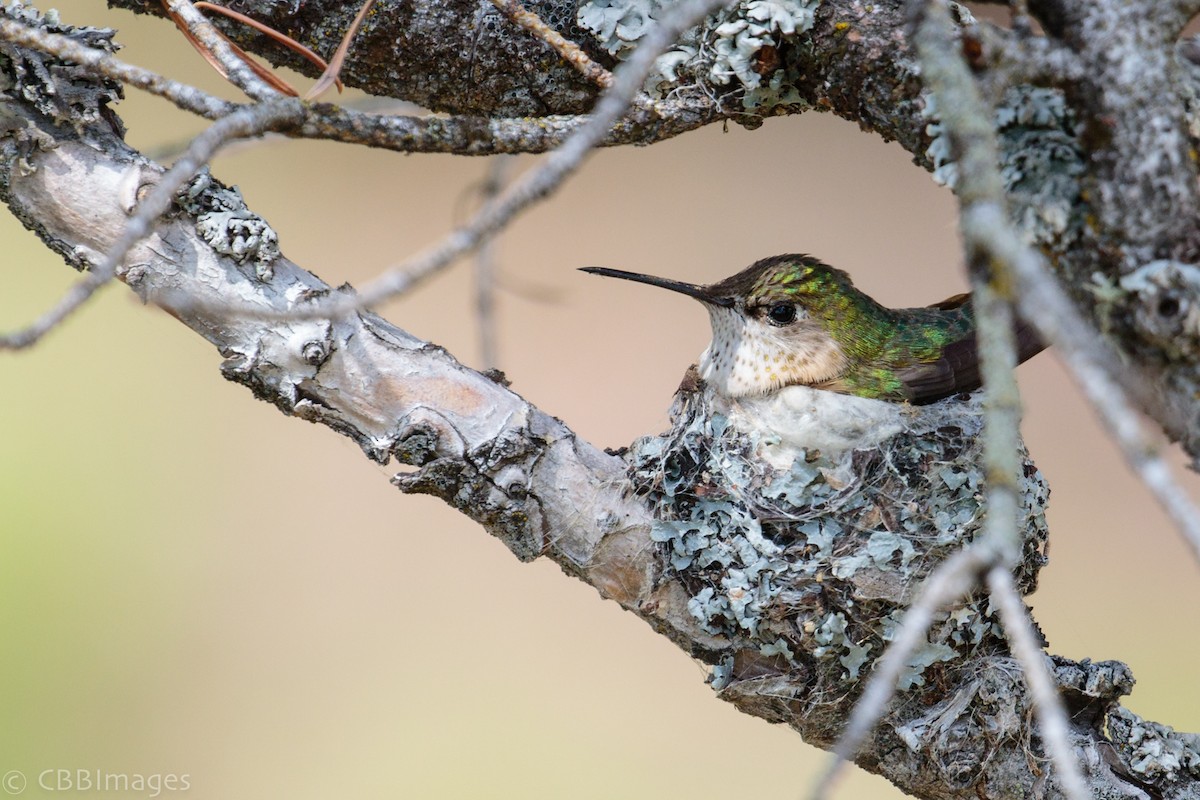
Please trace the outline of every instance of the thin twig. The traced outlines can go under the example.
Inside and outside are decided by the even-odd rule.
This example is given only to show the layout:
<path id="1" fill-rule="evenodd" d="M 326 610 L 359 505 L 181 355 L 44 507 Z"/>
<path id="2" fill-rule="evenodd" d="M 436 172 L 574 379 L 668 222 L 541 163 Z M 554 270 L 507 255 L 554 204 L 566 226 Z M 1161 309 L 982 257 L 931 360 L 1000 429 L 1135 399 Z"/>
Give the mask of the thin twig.
<path id="1" fill-rule="evenodd" d="M 1063 765 L 1055 759 L 1055 766 L 1066 797 L 1088 798 L 1090 794 L 1078 769 L 1078 759 L 1072 746 L 1066 711 L 1030 618 L 1015 586 L 1011 572 L 1005 566 L 996 566 L 989 571 L 986 577 L 992 603 L 999 611 L 1000 620 L 1013 653 L 1022 665 L 1026 683 L 1033 698 L 1043 742 L 1057 744 L 1046 747 L 1053 759 L 1055 749 L 1066 748 L 1070 756 L 1066 762 L 1075 766 L 1074 777 L 1063 771 Z"/>
<path id="2" fill-rule="evenodd" d="M 829 796 L 845 764 L 855 756 L 870 732 L 885 712 L 911 655 L 922 644 L 937 612 L 968 594 L 978 584 L 978 574 L 995 563 L 997 552 L 981 540 L 951 555 L 930 574 L 922 584 L 913 603 L 906 612 L 896 635 L 877 662 L 823 771 L 818 777 L 811 795 L 812 800 L 823 800 Z"/>
<path id="3" fill-rule="evenodd" d="M 1068 800 L 1085 800 L 1089 794 L 1067 732 L 1070 726 L 1061 703 L 1045 700 L 1054 693 L 1053 682 L 1025 614 L 1011 610 L 1021 605 L 1008 570 L 1020 561 L 1021 539 L 1018 529 L 1019 431 L 1020 404 L 1014 376 L 1015 350 L 1011 302 L 1017 297 L 1012 264 L 989 246 L 990 239 L 979 231 L 979 219 L 991 217 L 1007 227 L 1003 182 L 998 171 L 999 151 L 993 122 L 994 112 L 986 106 L 961 52 L 946 0 L 916 0 L 914 41 L 926 86 L 938 99 L 941 120 L 959 164 L 960 227 L 972 272 L 982 373 L 987 391 L 984 450 L 988 506 L 984 535 L 1001 556 L 988 576 L 993 599 L 1005 604 L 1004 629 L 1030 685 L 1044 689 L 1031 696 L 1040 721 L 1044 746 L 1053 764 L 1057 784 Z"/>
<path id="4" fill-rule="evenodd" d="M 347 142 L 407 152 L 436 152 L 486 156 L 504 153 L 544 153 L 560 146 L 592 118 L 584 115 L 556 115 L 534 118 L 496 118 L 473 116 L 429 117 L 393 116 L 366 114 L 326 104 L 316 104 L 300 129 L 284 132 L 291 136 Z M 638 108 L 615 122 L 603 135 L 598 145 L 646 144 L 670 138 L 725 117 L 711 97 L 661 101 L 648 108 Z"/>
<path id="5" fill-rule="evenodd" d="M 1000 548 L 1001 557 L 986 577 L 992 601 L 999 608 L 1002 628 L 1029 686 L 1046 753 L 1054 764 L 1056 779 L 1068 800 L 1086 800 L 1089 796 L 1075 749 L 1071 744 L 1068 719 L 1034 629 L 1022 603 L 1010 571 L 1020 560 L 1022 539 L 1018 527 L 1020 501 L 1018 493 L 1020 440 L 1019 435 L 1020 404 L 1015 378 L 1015 348 L 1011 298 L 1011 266 L 995 256 L 976 235 L 972 210 L 979 207 L 998 208 L 997 204 L 983 201 L 964 208 L 961 227 L 977 283 L 974 294 L 980 354 L 986 390 L 984 458 L 987 481 L 988 511 L 983 534 Z M 936 78 L 928 69 L 926 74 L 933 82 Z"/>
<path id="6" fill-rule="evenodd" d="M 218 30 L 218 35 L 225 40 L 229 50 L 249 68 L 251 72 L 265 84 L 281 94 L 292 97 L 298 96 L 298 91 L 285 80 L 255 60 L 243 49 Z M 186 27 L 181 25 L 179 20 L 175 20 L 182 34 L 193 47 L 220 76 L 229 81 L 229 74 L 222 64 Z"/>
<path id="7" fill-rule="evenodd" d="M 225 38 L 206 17 L 187 0 L 163 0 L 170 15 L 203 49 L 207 55 L 211 55 L 232 83 L 253 99 L 261 101 L 277 98 L 281 92 L 256 72 L 255 67 L 244 56 L 237 53 L 232 42 Z"/>
<path id="8" fill-rule="evenodd" d="M 480 246 L 475 258 L 475 303 L 480 346 L 480 357 L 483 370 L 489 370 L 498 368 L 497 347 L 497 327 L 495 317 L 496 278 L 495 273 L 495 236 Z M 493 158 L 488 168 L 488 173 L 483 185 L 481 194 L 485 203 L 499 196 L 507 179 L 508 169 L 513 159 L 509 156 L 502 155 Z"/>
<path id="9" fill-rule="evenodd" d="M 306 317 L 339 317 L 379 303 L 402 294 L 472 250 L 523 211 L 555 190 L 568 177 L 575 172 L 592 149 L 607 136 L 610 128 L 625 111 L 639 90 L 658 56 L 684 31 L 712 11 L 727 4 L 730 0 L 683 0 L 667 9 L 662 19 L 649 31 L 631 57 L 615 71 L 613 84 L 599 99 L 590 118 L 536 168 L 511 185 L 501 196 L 486 204 L 464 225 L 454 231 L 440 243 L 410 259 L 366 286 L 358 296 L 295 312 Z"/>
<path id="10" fill-rule="evenodd" d="M 395 118 L 399 115 L 419 110 L 413 103 L 366 95 L 347 100 L 337 108 L 359 113 L 367 117 L 377 116 L 386 119 Z M 153 161 L 160 162 L 177 158 L 191 144 L 191 136 L 164 141 L 142 149 L 142 154 Z M 289 138 L 297 138 L 295 132 L 269 132 L 252 139 L 244 139 L 228 145 L 223 151 L 226 155 L 243 152 L 248 149 Z M 320 115 L 322 111 L 333 107 L 327 105 L 317 109 L 311 106 L 305 106 L 306 117 L 310 119 Z"/>
<path id="11" fill-rule="evenodd" d="M 86 46 L 67 36 L 28 26 L 0 15 L 0 38 L 18 45 L 49 54 L 65 61 L 83 66 L 95 73 L 164 98 L 182 109 L 209 119 L 218 119 L 242 107 L 187 85 L 162 76 L 152 71 L 129 64 L 102 50 Z"/>
<path id="12" fill-rule="evenodd" d="M 104 256 L 85 277 L 72 286 L 59 302 L 27 328 L 0 337 L 0 349 L 18 349 L 31 346 L 89 300 L 98 289 L 109 282 L 131 248 L 151 232 L 158 218 L 169 209 L 178 191 L 224 145 L 231 140 L 256 135 L 282 122 L 292 120 L 302 114 L 300 101 L 287 99 L 245 108 L 216 122 L 196 137 L 187 151 L 162 177 L 136 208 L 120 235 Z"/>
<path id="13" fill-rule="evenodd" d="M 329 68 L 328 63 L 311 49 L 296 40 L 253 18 L 229 8 L 202 0 L 198 0 L 193 4 L 197 9 L 211 11 L 238 22 L 259 32 L 281 45 L 291 50 L 324 72 Z M 257 64 L 240 48 L 235 49 L 252 67 Z M 339 93 L 343 88 L 341 81 L 335 80 Z M 295 96 L 294 89 L 291 94 Z"/>
<path id="14" fill-rule="evenodd" d="M 569 64 L 588 80 L 603 89 L 607 89 L 612 85 L 613 77 L 611 72 L 596 62 L 574 42 L 566 38 L 542 21 L 538 15 L 528 10 L 517 0 L 491 0 L 494 6 L 513 22 L 543 41 L 553 49 Z"/>

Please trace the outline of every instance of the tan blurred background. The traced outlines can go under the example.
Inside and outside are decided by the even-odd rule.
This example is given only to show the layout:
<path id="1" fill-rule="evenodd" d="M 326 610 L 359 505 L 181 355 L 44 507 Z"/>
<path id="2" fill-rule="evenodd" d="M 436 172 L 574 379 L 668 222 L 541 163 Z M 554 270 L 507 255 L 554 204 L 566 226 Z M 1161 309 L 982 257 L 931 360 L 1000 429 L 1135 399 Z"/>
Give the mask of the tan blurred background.
<path id="1" fill-rule="evenodd" d="M 789 730 L 741 715 L 712 697 L 701 668 L 634 618 L 545 562 L 522 565 L 478 528 L 431 498 L 402 496 L 388 485 L 389 474 L 330 431 L 290 419 L 219 377 L 219 356 L 198 337 L 116 285 L 36 349 L 0 357 L 0 774 L 18 769 L 37 798 L 37 774 L 46 769 L 187 775 L 190 796 L 221 798 L 700 798 L 800 796 L 823 756 Z M 713 127 L 653 147 L 599 152 L 559 195 L 522 218 L 497 247 L 505 290 L 499 296 L 500 363 L 518 392 L 599 445 L 620 445 L 662 428 L 677 379 L 708 341 L 707 316 L 688 299 L 577 273 L 579 265 L 607 265 L 709 283 L 776 252 L 807 251 L 850 271 L 862 287 L 890 305 L 923 305 L 964 289 L 952 199 L 901 151 L 830 115 L 769 120 L 759 132 Z M 1053 486 L 1051 562 L 1031 603 L 1056 654 L 1128 661 L 1139 681 L 1130 708 L 1181 729 L 1200 730 L 1195 664 L 1200 658 L 1200 570 L 1161 514 L 1123 465 L 1053 355 L 1042 355 L 1020 371 L 1029 447 Z M 330 144 L 277 141 L 222 157 L 213 169 L 277 228 L 287 255 L 329 282 L 363 283 L 460 220 L 487 161 L 443 156 L 405 156 Z M 390 320 L 478 364 L 469 264 L 461 264 L 383 311 Z M 0 327 L 23 325 L 57 298 L 75 276 L 7 215 L 0 222 L 5 262 Z M 90 1 L 60 5 L 66 21 L 118 26 L 124 58 L 215 89 L 220 84 L 170 27 Z M 163 102 L 134 92 L 121 107 L 134 146 L 157 147 L 201 128 Z M 886 781 L 858 772 L 843 783 L 841 798 L 899 797 Z"/>

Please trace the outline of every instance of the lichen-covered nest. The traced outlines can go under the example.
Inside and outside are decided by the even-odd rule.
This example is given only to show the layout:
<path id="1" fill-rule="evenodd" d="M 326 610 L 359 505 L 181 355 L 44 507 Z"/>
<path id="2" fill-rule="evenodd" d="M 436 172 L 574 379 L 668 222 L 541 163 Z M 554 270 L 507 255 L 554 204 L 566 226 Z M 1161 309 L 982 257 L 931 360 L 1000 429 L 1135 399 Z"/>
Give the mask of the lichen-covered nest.
<path id="1" fill-rule="evenodd" d="M 679 580 L 689 595 L 688 610 L 705 630 L 731 645 L 714 656 L 711 683 L 731 700 L 781 704 L 774 714 L 755 713 L 784 721 L 796 712 L 811 713 L 829 701 L 836 707 L 857 696 L 857 684 L 886 646 L 921 581 L 939 562 L 979 534 L 987 510 L 981 456 L 982 415 L 979 395 L 957 397 L 919 408 L 792 386 L 763 400 L 733 401 L 715 395 L 700 383 L 684 384 L 672 410 L 672 429 L 665 434 L 636 441 L 627 455 L 634 489 L 650 503 L 656 516 L 653 539 L 660 544 L 665 576 Z M 926 644 L 913 654 L 901 682 L 901 690 L 944 692 L 944 671 L 962 657 L 983 650 L 1007 662 L 1007 648 L 986 599 L 974 598 L 941 615 Z M 1021 496 L 1024 559 L 1015 574 L 1023 593 L 1033 590 L 1038 570 L 1045 562 L 1047 484 L 1025 454 Z"/>

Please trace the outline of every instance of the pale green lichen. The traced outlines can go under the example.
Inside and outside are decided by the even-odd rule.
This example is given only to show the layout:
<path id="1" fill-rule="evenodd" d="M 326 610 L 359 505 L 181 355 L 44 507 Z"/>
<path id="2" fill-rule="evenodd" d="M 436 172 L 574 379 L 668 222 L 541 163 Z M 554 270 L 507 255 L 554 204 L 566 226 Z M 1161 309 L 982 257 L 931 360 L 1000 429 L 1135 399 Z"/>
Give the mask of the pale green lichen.
<path id="1" fill-rule="evenodd" d="M 742 92 L 742 104 L 747 109 L 804 103 L 793 84 L 797 76 L 761 57 L 765 48 L 777 48 L 811 30 L 819 0 L 742 0 L 710 16 L 700 25 L 685 33 L 672 48 L 659 57 L 646 83 L 646 90 L 660 95 L 677 90 L 683 85 L 705 85 L 712 91 L 731 86 Z M 662 14 L 667 4 L 661 0 L 591 0 L 580 6 L 577 16 L 579 26 L 592 34 L 609 53 L 622 59 L 631 51 Z"/>
<path id="2" fill-rule="evenodd" d="M 1129 710 L 1118 707 L 1109 715 L 1108 724 L 1111 737 L 1132 771 L 1157 784 L 1189 776 L 1193 779 L 1200 778 L 1200 735 L 1178 732 L 1168 726 L 1145 720 Z"/>
<path id="3" fill-rule="evenodd" d="M 898 559 L 901 568 L 907 567 L 909 563 L 916 555 L 916 551 L 912 543 L 903 537 L 889 531 L 876 531 L 871 534 L 864 549 L 855 555 L 834 559 L 832 563 L 832 572 L 836 578 L 850 578 L 864 567 L 869 565 L 884 569 L 890 569 L 894 559 Z"/>
<path id="4" fill-rule="evenodd" d="M 1074 120 L 1060 90 L 1023 85 L 1009 89 L 996 109 L 994 119 L 1000 150 L 999 168 L 1010 202 L 1011 215 L 1029 243 L 1064 248 L 1073 240 L 1081 221 L 1073 217 L 1079 192 L 1078 180 L 1084 169 L 1083 155 L 1074 133 Z M 938 119 L 936 96 L 926 95 L 925 115 L 932 120 L 927 129 L 932 141 L 925 152 L 933 164 L 935 180 L 952 188 L 956 186 L 958 166 L 953 160 L 949 142 Z"/>
<path id="5" fill-rule="evenodd" d="M 948 623 L 950 627 L 949 639 L 955 644 L 964 646 L 979 644 L 986 638 L 992 636 L 1003 636 L 1003 631 L 997 622 L 993 620 L 993 613 L 990 603 L 983 604 L 976 602 L 958 608 L 949 615 Z"/>
<path id="6" fill-rule="evenodd" d="M 857 679 L 862 668 L 868 661 L 872 646 L 855 643 L 847 634 L 847 620 L 842 612 L 828 614 L 814 632 L 813 637 L 818 646 L 813 649 L 813 654 L 820 658 L 837 657 L 838 662 L 846 669 L 846 678 Z"/>
<path id="7" fill-rule="evenodd" d="M 842 680 L 859 678 L 886 646 L 914 588 L 938 560 L 979 534 L 986 509 L 979 436 L 983 428 L 978 399 L 953 399 L 917 409 L 904 407 L 898 434 L 851 449 L 824 453 L 795 447 L 789 463 L 773 445 L 771 462 L 761 457 L 767 424 L 747 434 L 745 420 L 714 411 L 712 394 L 705 391 L 679 396 L 670 433 L 636 441 L 628 454 L 632 483 L 656 511 L 652 537 L 660 546 L 665 571 L 689 590 L 687 610 L 702 630 L 788 664 L 811 658 Z M 985 601 L 969 601 L 939 618 L 926 643 L 911 656 L 900 685 L 906 688 L 925 686 L 929 668 L 982 646 L 1003 646 Z M 1028 591 L 1044 558 L 1046 483 L 1030 464 L 1021 487 L 1026 556 L 1017 581 Z M 713 684 L 722 689 L 737 681 L 734 661 L 713 672 Z M 836 401 L 821 414 L 839 414 Z M 817 392 L 834 402 L 841 396 Z"/>
<path id="8" fill-rule="evenodd" d="M 936 663 L 953 660 L 959 656 L 959 651 L 945 642 L 930 642 L 927 638 L 913 650 L 906 662 L 906 666 L 898 678 L 897 685 L 901 691 L 906 691 L 912 687 L 925 685 L 924 673 L 927 668 Z M 881 627 L 883 641 L 888 642 L 893 641 L 903 622 L 903 611 L 897 610 L 888 614 L 882 621 Z M 960 611 L 969 611 L 969 607 L 963 607 Z"/>

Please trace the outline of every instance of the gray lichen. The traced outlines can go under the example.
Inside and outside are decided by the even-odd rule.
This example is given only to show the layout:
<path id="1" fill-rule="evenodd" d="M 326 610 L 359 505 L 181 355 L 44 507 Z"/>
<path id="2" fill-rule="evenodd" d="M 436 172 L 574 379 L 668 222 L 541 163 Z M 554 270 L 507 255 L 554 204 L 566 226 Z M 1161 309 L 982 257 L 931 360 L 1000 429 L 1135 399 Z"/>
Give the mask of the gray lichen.
<path id="1" fill-rule="evenodd" d="M 34 106 L 39 113 L 56 124 L 72 126 L 78 135 L 105 114 L 107 105 L 123 98 L 123 89 L 117 81 L 98 79 L 89 68 L 62 61 L 51 55 L 20 47 L 0 40 L 0 59 L 7 62 L 6 68 L 0 71 L 0 92 L 16 94 Z M 59 20 L 58 12 L 53 9 L 42 15 L 34 8 L 15 1 L 0 10 L 5 17 L 46 32 L 66 36 L 85 46 L 109 53 L 117 51 L 113 30 L 66 25 Z M 115 117 L 109 113 L 110 121 L 115 121 Z"/>
<path id="2" fill-rule="evenodd" d="M 1200 295 L 1200 268 L 1194 265 L 1170 260 L 1158 260 L 1144 265 L 1120 279 L 1121 301 L 1140 335 L 1160 348 L 1168 358 L 1179 359 L 1185 358 L 1194 359 L 1200 356 L 1200 306 L 1196 303 Z"/>
<path id="3" fill-rule="evenodd" d="M 1187 117 L 1189 133 L 1193 140 L 1200 140 L 1200 37 L 1190 36 L 1179 40 L 1176 47 L 1177 62 L 1180 66 L 1185 79 L 1181 83 L 1181 95 Z"/>
<path id="4" fill-rule="evenodd" d="M 995 112 L 995 123 L 1000 151 L 1000 170 L 1014 220 L 1031 244 L 1064 249 L 1073 241 L 1081 221 L 1074 217 L 1078 206 L 1079 180 L 1085 168 L 1082 152 L 1074 132 L 1074 120 L 1060 90 L 1023 85 L 1008 89 Z M 934 121 L 927 127 L 932 140 L 926 152 L 935 167 L 934 179 L 952 188 L 956 186 L 958 169 L 937 117 L 936 97 L 929 95 L 925 113 Z"/>
<path id="5" fill-rule="evenodd" d="M 884 650 L 915 587 L 941 559 L 978 535 L 987 510 L 980 456 L 982 422 L 978 397 L 951 399 L 919 409 L 867 400 L 880 406 L 882 419 L 900 418 L 898 429 L 880 440 L 867 437 L 859 447 L 816 449 L 793 445 L 783 458 L 779 438 L 758 414 L 749 422 L 741 408 L 703 389 L 678 396 L 669 433 L 636 441 L 628 454 L 632 482 L 656 512 L 653 539 L 660 544 L 663 569 L 689 591 L 688 610 L 704 632 L 728 637 L 734 650 L 751 650 L 774 661 L 782 671 L 814 667 L 822 682 L 855 681 Z M 983 648 L 1004 649 L 986 600 L 974 599 L 941 616 L 923 647 L 913 654 L 902 688 L 925 685 L 932 667 Z M 1031 591 L 1044 558 L 1048 486 L 1028 460 L 1021 488 L 1026 557 L 1016 576 L 1023 591 Z M 842 405 L 853 407 L 864 401 L 796 386 L 791 389 L 822 395 L 829 405 L 816 406 L 815 428 L 841 424 Z M 739 681 L 737 662 L 726 659 L 714 668 L 711 682 L 721 690 Z"/>
<path id="6" fill-rule="evenodd" d="M 215 180 L 206 167 L 198 173 L 180 193 L 176 201 L 179 206 L 195 217 L 197 233 L 217 252 L 231 258 L 238 264 L 252 263 L 257 280 L 268 281 L 273 277 L 273 264 L 280 254 L 277 234 L 263 219 L 248 209 L 237 186 L 228 187 Z"/>
<path id="7" fill-rule="evenodd" d="M 691 85 L 711 93 L 732 89 L 740 90 L 742 106 L 747 109 L 785 105 L 800 105 L 804 102 L 791 84 L 798 78 L 781 65 L 777 50 L 811 29 L 819 0 L 742 0 L 710 16 L 700 25 L 685 33 L 675 45 L 660 57 L 646 84 L 647 91 L 660 95 Z M 577 19 L 580 27 L 591 33 L 605 50 L 619 58 L 627 55 L 661 15 L 666 4 L 661 0 L 591 0 L 580 6 Z"/>
<path id="8" fill-rule="evenodd" d="M 1147 780 L 1159 784 L 1187 777 L 1200 778 L 1200 735 L 1178 732 L 1168 726 L 1145 720 L 1127 709 L 1117 707 L 1108 718 L 1110 733 L 1114 743 L 1122 753 L 1123 759 L 1134 773 Z"/>

